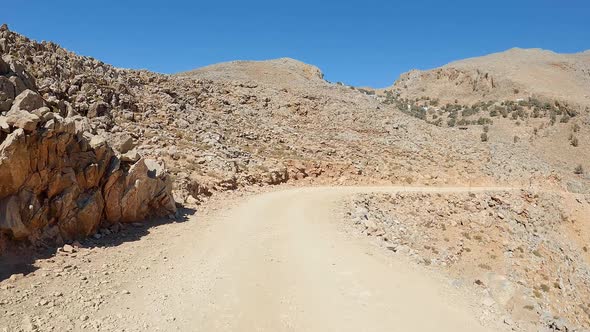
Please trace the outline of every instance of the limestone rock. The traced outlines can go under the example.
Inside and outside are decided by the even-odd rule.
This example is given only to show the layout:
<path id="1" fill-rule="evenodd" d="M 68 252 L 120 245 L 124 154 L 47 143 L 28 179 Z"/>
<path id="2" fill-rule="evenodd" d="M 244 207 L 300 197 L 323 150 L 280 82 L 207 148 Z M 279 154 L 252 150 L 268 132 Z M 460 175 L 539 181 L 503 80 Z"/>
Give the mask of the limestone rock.
<path id="1" fill-rule="evenodd" d="M 171 194 L 171 181 L 160 164 L 152 160 L 141 159 L 131 167 L 127 176 L 123 178 L 120 173 L 115 173 L 106 185 L 106 192 L 107 218 L 111 222 L 132 222 L 144 219 L 154 213 L 154 207 L 161 207 L 157 210 L 157 214 L 162 215 L 172 214 L 176 212 L 176 207 Z"/>
<path id="2" fill-rule="evenodd" d="M 102 222 L 116 221 L 135 222 L 153 215 L 167 215 L 176 212 L 171 193 L 171 182 L 163 167 L 157 163 L 141 159 L 127 171 L 127 166 L 121 169 L 121 163 L 103 137 L 87 135 L 76 130 L 76 118 L 62 118 L 56 115 L 47 131 L 27 132 L 21 128 L 16 129 L 5 138 L 0 147 L 0 231 L 17 239 L 27 239 L 34 243 L 40 239 L 54 239 L 71 240 L 92 235 L 97 231 Z M 24 113 L 35 116 L 27 111 L 11 111 L 9 115 Z M 49 225 L 50 221 L 57 225 L 57 233 Z M 14 126 L 19 124 L 8 117 L 8 123 Z"/>
<path id="3" fill-rule="evenodd" d="M 111 145 L 114 149 L 118 151 L 122 154 L 124 154 L 136 147 L 137 144 L 135 143 L 133 139 L 129 134 L 123 133 L 122 134 L 118 134 L 112 135 L 109 137 L 109 141 Z"/>
<path id="4" fill-rule="evenodd" d="M 30 155 L 27 149 L 26 140 L 24 130 L 20 129 L 17 129 L 9 135 L 0 145 L 0 199 L 16 193 L 25 181 L 29 174 L 30 164 Z"/>
<path id="5" fill-rule="evenodd" d="M 121 155 L 121 160 L 125 162 L 130 162 L 134 163 L 138 161 L 141 158 L 139 154 L 135 148 Z"/>
<path id="6" fill-rule="evenodd" d="M 22 110 L 31 112 L 32 111 L 40 108 L 44 106 L 44 101 L 42 97 L 34 91 L 27 89 L 22 92 L 16 97 L 12 106 L 11 111 L 16 110 Z"/>
<path id="7" fill-rule="evenodd" d="M 0 116 L 0 131 L 7 133 L 10 133 L 10 128 L 8 122 L 6 121 L 6 117 L 2 116 Z"/>
<path id="8" fill-rule="evenodd" d="M 8 113 L 6 119 L 6 123 L 11 126 L 22 129 L 28 132 L 30 132 L 36 129 L 37 125 L 40 121 L 40 117 L 32 113 L 22 110 L 16 109 L 12 109 Z"/>
<path id="9" fill-rule="evenodd" d="M 90 106 L 87 115 L 88 118 L 94 118 L 104 116 L 108 114 L 109 110 L 109 105 L 104 102 L 96 102 L 91 105 Z"/>
<path id="10" fill-rule="evenodd" d="M 19 207 L 18 198 L 15 196 L 11 196 L 0 200 L 0 232 L 8 232 L 16 239 L 21 239 L 25 238 L 29 235 L 29 231 L 22 222 L 21 217 L 19 211 Z"/>

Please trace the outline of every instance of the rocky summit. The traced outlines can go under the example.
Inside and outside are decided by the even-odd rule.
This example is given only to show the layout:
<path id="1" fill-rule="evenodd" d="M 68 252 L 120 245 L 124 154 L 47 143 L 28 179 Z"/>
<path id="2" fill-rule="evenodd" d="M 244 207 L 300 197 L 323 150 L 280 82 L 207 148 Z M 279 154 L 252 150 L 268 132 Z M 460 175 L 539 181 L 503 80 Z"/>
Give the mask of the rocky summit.
<path id="1" fill-rule="evenodd" d="M 172 75 L 117 68 L 90 57 L 77 55 L 51 42 L 37 42 L 1 26 L 0 35 L 0 267 L 11 266 L 0 271 L 0 329 L 15 330 L 123 330 L 192 329 L 196 319 L 207 330 L 255 330 L 250 320 L 208 319 L 207 310 L 218 312 L 244 301 L 240 310 L 284 310 L 271 316 L 285 318 L 274 326 L 309 327 L 296 319 L 331 308 L 352 317 L 365 311 L 339 305 L 362 304 L 362 308 L 385 308 L 376 316 L 388 321 L 390 307 L 369 305 L 377 297 L 381 304 L 398 297 L 408 300 L 400 308 L 418 306 L 433 316 L 455 317 L 441 297 L 419 303 L 420 294 L 451 294 L 466 312 L 477 306 L 476 324 L 498 331 L 586 331 L 590 326 L 590 255 L 590 147 L 590 53 L 562 54 L 536 49 L 518 49 L 455 62 L 436 69 L 404 73 L 391 87 L 376 90 L 327 81 L 319 68 L 290 58 L 261 61 L 231 61 Z M 318 296 L 332 300 L 332 305 L 293 313 L 299 302 Z M 19 255 L 48 251 L 53 253 L 24 264 Z M 141 303 L 151 312 L 125 316 L 120 313 Z M 389 272 L 409 273 L 394 282 L 399 288 L 389 288 Z M 348 281 L 357 285 L 349 290 L 332 292 L 330 287 Z M 312 280 L 309 294 L 290 287 Z M 262 284 L 278 288 L 273 291 L 246 288 Z M 383 263 L 382 258 L 403 264 L 403 269 Z M 261 269 L 256 274 L 242 271 L 246 265 Z M 184 306 L 172 300 L 182 298 L 196 305 Z M 237 209 L 232 204 L 244 195 L 248 197 Z M 337 222 L 324 223 L 330 214 L 338 216 Z M 77 285 L 71 293 L 61 288 L 65 285 Z M 357 236 L 364 255 L 358 255 Z M 242 316 L 259 317 L 249 311 Z M 257 302 L 248 302 L 254 293 Z"/>

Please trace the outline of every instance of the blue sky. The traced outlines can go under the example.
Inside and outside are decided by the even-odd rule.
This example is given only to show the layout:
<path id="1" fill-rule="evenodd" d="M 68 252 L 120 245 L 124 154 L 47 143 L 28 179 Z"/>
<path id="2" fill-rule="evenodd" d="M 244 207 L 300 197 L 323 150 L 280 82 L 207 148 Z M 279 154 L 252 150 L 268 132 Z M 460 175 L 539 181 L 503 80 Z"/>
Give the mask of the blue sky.
<path id="1" fill-rule="evenodd" d="M 9 24 L 11 29 L 37 40 L 50 40 L 82 55 L 88 55 L 120 67 L 143 68 L 164 73 L 174 73 L 228 60 L 247 59 L 259 60 L 281 57 L 291 57 L 320 67 L 329 81 L 339 81 L 358 86 L 384 87 L 390 85 L 401 73 L 414 68 L 423 69 L 433 68 L 454 60 L 505 50 L 512 47 L 537 47 L 570 53 L 590 49 L 590 0 L 511 0 L 479 1 L 475 0 L 439 1 L 318 1 L 301 0 L 295 1 L 123 1 L 28 1 L 4 1 L 0 13 L 0 22 Z"/>

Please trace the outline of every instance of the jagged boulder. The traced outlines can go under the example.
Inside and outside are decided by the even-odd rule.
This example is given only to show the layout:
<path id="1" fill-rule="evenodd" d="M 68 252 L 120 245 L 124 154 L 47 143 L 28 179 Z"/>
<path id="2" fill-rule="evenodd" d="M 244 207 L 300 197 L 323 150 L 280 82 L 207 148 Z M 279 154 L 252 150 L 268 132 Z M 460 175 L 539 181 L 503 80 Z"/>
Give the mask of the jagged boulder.
<path id="1" fill-rule="evenodd" d="M 37 125 L 41 119 L 36 115 L 23 110 L 15 109 L 17 110 L 11 110 L 7 115 L 5 120 L 8 125 L 13 127 L 20 128 L 28 132 L 34 131 L 36 129 Z"/>
<path id="2" fill-rule="evenodd" d="M 128 170 L 127 176 L 123 176 L 120 170 L 116 171 L 115 175 L 111 177 L 112 181 L 105 186 L 105 193 L 107 210 L 106 215 L 108 221 L 113 222 L 130 222 L 146 218 L 154 208 L 163 208 L 168 211 L 175 211 L 175 203 L 170 194 L 172 187 L 172 183 L 161 165 L 152 160 L 141 159 Z"/>
<path id="3" fill-rule="evenodd" d="M 131 150 L 137 146 L 137 144 L 131 136 L 127 133 L 120 133 L 116 134 L 109 135 L 108 139 L 112 147 L 117 151 L 122 154 L 124 154 Z"/>
<path id="4" fill-rule="evenodd" d="M 19 111 L 17 110 L 27 111 L 31 112 L 32 111 L 40 108 L 44 106 L 44 101 L 42 97 L 37 93 L 31 90 L 27 89 L 22 92 L 15 98 L 12 106 L 10 111 Z"/>

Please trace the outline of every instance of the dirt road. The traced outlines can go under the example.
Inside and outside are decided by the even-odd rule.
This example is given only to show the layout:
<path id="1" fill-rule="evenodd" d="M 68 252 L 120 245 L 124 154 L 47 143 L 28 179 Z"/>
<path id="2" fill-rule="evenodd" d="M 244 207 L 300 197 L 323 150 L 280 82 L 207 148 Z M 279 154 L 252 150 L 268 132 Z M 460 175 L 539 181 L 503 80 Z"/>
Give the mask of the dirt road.
<path id="1" fill-rule="evenodd" d="M 447 283 L 400 259 L 395 259 L 367 241 L 348 234 L 334 217 L 340 199 L 355 191 L 463 191 L 484 189 L 452 188 L 303 188 L 262 194 L 248 198 L 219 217 L 202 220 L 199 215 L 185 223 L 168 226 L 166 231 L 158 230 L 131 244 L 105 249 L 100 256 L 80 268 L 92 271 L 92 263 L 113 271 L 106 281 L 96 283 L 96 294 L 104 294 L 103 301 L 89 314 L 80 309 L 70 316 L 82 317 L 62 319 L 64 326 L 74 330 L 85 329 L 139 331 L 147 330 L 214 331 L 477 331 L 498 330 L 481 327 L 474 310 L 475 299 L 457 291 Z M 109 261 L 121 260 L 121 254 L 125 257 L 124 267 L 117 271 L 117 265 L 109 265 Z M 47 285 L 48 289 L 60 287 L 60 282 Z M 41 324 L 53 325 L 45 320 Z"/>

